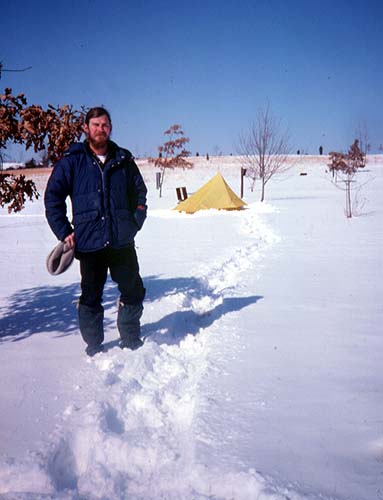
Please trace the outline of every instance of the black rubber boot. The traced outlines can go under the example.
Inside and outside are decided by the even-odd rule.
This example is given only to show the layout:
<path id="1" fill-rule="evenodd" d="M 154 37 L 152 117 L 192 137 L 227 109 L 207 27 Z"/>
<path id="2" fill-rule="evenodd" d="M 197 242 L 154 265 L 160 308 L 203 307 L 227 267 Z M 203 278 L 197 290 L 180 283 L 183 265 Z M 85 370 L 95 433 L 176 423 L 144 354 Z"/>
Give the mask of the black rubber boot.
<path id="1" fill-rule="evenodd" d="M 143 342 L 140 338 L 140 319 L 142 315 L 143 309 L 142 303 L 131 305 L 120 302 L 118 311 L 117 324 L 121 339 L 120 342 L 120 347 L 135 350 L 142 346 Z"/>
<path id="2" fill-rule="evenodd" d="M 103 306 L 91 307 L 80 303 L 78 307 L 79 328 L 83 339 L 87 345 L 86 352 L 90 357 L 103 350 L 102 342 L 104 341 L 104 331 L 103 327 L 104 311 Z"/>

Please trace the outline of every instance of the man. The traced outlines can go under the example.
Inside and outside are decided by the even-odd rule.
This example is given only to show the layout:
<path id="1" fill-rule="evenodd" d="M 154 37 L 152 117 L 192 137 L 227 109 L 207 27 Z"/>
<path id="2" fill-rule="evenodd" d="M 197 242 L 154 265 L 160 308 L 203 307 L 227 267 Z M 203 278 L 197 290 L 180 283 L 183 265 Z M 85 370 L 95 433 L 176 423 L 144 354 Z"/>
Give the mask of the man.
<path id="1" fill-rule="evenodd" d="M 130 152 L 121 148 L 110 140 L 112 125 L 109 112 L 101 107 L 95 107 L 89 110 L 85 118 L 84 131 L 87 139 L 82 143 L 75 143 L 64 153 L 63 157 L 54 167 L 45 192 L 45 202 L 46 216 L 51 229 L 59 240 L 67 242 L 75 251 L 75 256 L 80 261 L 81 283 L 81 294 L 78 307 L 79 326 L 82 337 L 87 345 L 86 352 L 90 357 L 103 350 L 104 331 L 103 327 L 104 311 L 102 304 L 103 291 L 109 269 L 112 280 L 117 283 L 120 294 L 118 309 L 117 324 L 120 336 L 120 347 L 135 350 L 143 344 L 140 338 L 140 319 L 142 314 L 145 291 L 140 274 L 134 243 L 134 236 L 141 229 L 146 217 L 146 186 Z M 67 216 L 66 200 L 69 195 L 72 202 L 73 227 Z"/>

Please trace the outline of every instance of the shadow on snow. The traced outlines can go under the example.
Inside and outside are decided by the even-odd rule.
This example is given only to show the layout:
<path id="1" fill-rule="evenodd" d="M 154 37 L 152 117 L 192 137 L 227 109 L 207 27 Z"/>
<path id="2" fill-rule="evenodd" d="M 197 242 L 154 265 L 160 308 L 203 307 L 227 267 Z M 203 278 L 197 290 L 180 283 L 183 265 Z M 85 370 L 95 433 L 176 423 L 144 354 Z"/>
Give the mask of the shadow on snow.
<path id="1" fill-rule="evenodd" d="M 76 305 L 80 290 L 79 283 L 60 286 L 44 286 L 21 290 L 10 297 L 7 305 L 0 308 L 0 342 L 9 341 L 18 341 L 39 333 L 53 333 L 56 337 L 60 337 L 78 333 L 78 326 Z M 167 315 L 157 322 L 142 325 L 142 337 L 150 337 L 154 342 L 171 344 L 177 343 L 188 334 L 195 335 L 201 329 L 209 326 L 226 313 L 237 311 L 257 301 L 263 297 L 254 296 L 239 298 L 224 298 L 221 304 L 202 314 L 197 313 L 192 310 L 177 311 Z M 169 278 L 163 278 L 156 276 L 150 276 L 143 279 L 147 290 L 145 302 L 152 302 L 162 298 L 183 292 L 190 298 L 198 298 L 214 295 L 212 291 L 202 280 L 191 277 Z M 118 288 L 109 278 L 104 289 L 103 305 L 106 313 L 117 310 Z M 104 322 L 105 329 L 115 326 L 116 314 L 111 318 L 106 314 Z M 108 343 L 105 347 L 113 347 Z"/>
<path id="2" fill-rule="evenodd" d="M 210 310 L 204 313 L 198 313 L 192 310 L 177 311 L 167 315 L 157 322 L 142 325 L 142 337 L 148 337 L 153 341 L 159 344 L 177 344 L 189 334 L 196 335 L 201 329 L 205 329 L 209 327 L 216 321 L 226 314 L 241 310 L 243 308 L 255 303 L 264 297 L 261 296 L 251 296 L 247 297 L 235 297 L 223 298 L 222 303 Z"/>
<path id="3" fill-rule="evenodd" d="M 10 340 L 14 341 L 21 340 L 34 334 L 45 332 L 55 332 L 59 337 L 74 333 L 77 329 L 77 321 L 76 298 L 79 294 L 79 288 L 78 284 L 72 284 L 63 286 L 42 286 L 18 291 L 9 298 L 6 306 L 0 308 L 0 340 Z"/>

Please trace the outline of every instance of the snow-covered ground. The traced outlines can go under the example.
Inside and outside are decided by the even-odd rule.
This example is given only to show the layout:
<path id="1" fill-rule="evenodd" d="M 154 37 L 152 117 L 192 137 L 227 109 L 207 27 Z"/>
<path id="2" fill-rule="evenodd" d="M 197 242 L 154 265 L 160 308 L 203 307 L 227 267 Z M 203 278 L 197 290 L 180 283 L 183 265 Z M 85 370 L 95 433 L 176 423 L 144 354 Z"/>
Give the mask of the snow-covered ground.
<path id="1" fill-rule="evenodd" d="M 220 170 L 231 187 L 239 194 L 240 166 L 233 157 L 197 159 L 194 170 L 168 173 L 161 200 L 155 188 L 155 172 L 144 161 L 139 162 L 149 188 L 149 217 L 136 242 L 142 274 L 147 290 L 142 332 L 146 343 L 135 353 L 117 348 L 115 285 L 109 280 L 104 295 L 107 352 L 88 359 L 77 328 L 76 299 L 80 293 L 77 261 L 64 275 L 53 277 L 45 269 L 45 257 L 56 242 L 45 221 L 42 200 L 29 204 L 21 214 L 9 216 L 5 210 L 0 211 L 1 242 L 0 323 L 1 408 L 0 419 L 0 498 L 7 499 L 262 499 L 313 499 L 366 500 L 383 499 L 383 373 L 381 359 L 383 348 L 382 322 L 383 270 L 383 157 L 373 157 L 358 179 L 363 186 L 359 195 L 359 216 L 349 220 L 343 215 L 344 193 L 334 187 L 326 170 L 326 158 L 298 157 L 293 169 L 267 186 L 265 203 L 256 202 L 260 194 L 246 189 L 247 210 L 235 212 L 206 211 L 186 216 L 170 209 L 176 205 L 175 186 L 186 186 L 190 194 Z M 46 182 L 46 173 L 35 177 L 42 193 Z"/>
<path id="2" fill-rule="evenodd" d="M 12 162 L 3 162 L 0 166 L 4 170 L 12 170 L 24 168 L 24 163 Z"/>

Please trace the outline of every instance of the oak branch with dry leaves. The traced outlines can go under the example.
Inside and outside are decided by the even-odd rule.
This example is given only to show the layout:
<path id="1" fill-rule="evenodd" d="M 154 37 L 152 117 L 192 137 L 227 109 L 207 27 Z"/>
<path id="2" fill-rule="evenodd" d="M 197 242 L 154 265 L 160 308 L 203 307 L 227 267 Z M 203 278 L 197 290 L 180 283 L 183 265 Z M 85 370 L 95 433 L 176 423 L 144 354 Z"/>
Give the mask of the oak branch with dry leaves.
<path id="1" fill-rule="evenodd" d="M 38 105 L 27 106 L 27 99 L 23 93 L 13 96 L 11 88 L 6 88 L 4 94 L 0 95 L 0 157 L 2 150 L 6 148 L 7 143 L 23 144 L 26 150 L 33 148 L 34 152 L 46 151 L 49 162 L 52 164 L 59 160 L 65 151 L 73 141 L 81 139 L 85 109 L 76 110 L 70 105 L 56 106 L 48 105 L 46 110 Z M 0 207 L 8 205 L 8 212 L 23 210 L 26 199 L 38 198 L 38 193 L 35 184 L 30 180 L 25 180 L 24 176 L 16 176 L 8 174 L 0 174 Z"/>
<path id="2" fill-rule="evenodd" d="M 351 197 L 352 185 L 355 176 L 359 169 L 365 167 L 366 163 L 366 155 L 360 148 L 358 139 L 355 139 L 354 143 L 350 147 L 348 153 L 332 152 L 329 153 L 329 168 L 335 180 L 336 185 L 345 191 L 346 197 L 346 202 L 345 213 L 347 218 L 351 218 L 353 215 L 353 205 Z"/>
<path id="3" fill-rule="evenodd" d="M 168 140 L 162 145 L 158 147 L 158 156 L 155 158 L 150 158 L 149 161 L 155 165 L 160 170 L 159 195 L 161 198 L 162 194 L 162 188 L 166 169 L 172 169 L 180 167 L 184 169 L 193 167 L 193 163 L 187 160 L 191 153 L 185 149 L 185 144 L 189 142 L 189 138 L 185 137 L 181 125 L 175 124 L 168 128 L 164 133 Z"/>
<path id="4" fill-rule="evenodd" d="M 33 180 L 26 180 L 24 175 L 15 176 L 10 174 L 0 174 L 0 206 L 2 207 L 8 205 L 8 212 L 18 212 L 23 209 L 27 199 L 32 200 L 39 197 L 39 194 Z"/>

